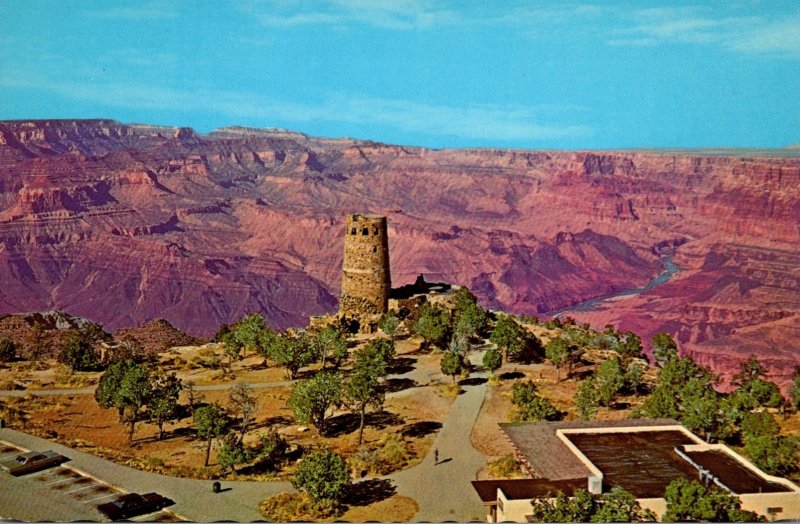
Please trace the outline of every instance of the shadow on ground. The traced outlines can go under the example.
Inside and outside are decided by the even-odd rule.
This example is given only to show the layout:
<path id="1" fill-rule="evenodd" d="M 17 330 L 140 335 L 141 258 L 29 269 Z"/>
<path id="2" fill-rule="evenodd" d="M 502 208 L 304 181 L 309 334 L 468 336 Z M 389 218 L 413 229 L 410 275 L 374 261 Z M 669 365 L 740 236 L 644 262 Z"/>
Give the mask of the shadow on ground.
<path id="1" fill-rule="evenodd" d="M 484 384 L 489 380 L 487 378 L 477 377 L 472 377 L 474 378 L 469 378 L 461 380 L 457 383 L 461 386 L 474 386 Z"/>
<path id="2" fill-rule="evenodd" d="M 287 426 L 295 424 L 295 421 L 291 418 L 287 416 L 281 415 L 277 415 L 275 416 L 269 417 L 260 422 L 254 423 L 249 426 L 252 429 L 257 429 L 274 427 L 279 426 Z"/>
<path id="3" fill-rule="evenodd" d="M 360 415 L 356 413 L 347 413 L 330 418 L 326 423 L 325 435 L 329 437 L 335 437 L 351 433 L 358 429 L 360 422 Z M 389 426 L 402 424 L 405 420 L 396 414 L 385 411 L 374 413 L 368 413 L 365 418 L 365 427 L 368 426 L 379 429 L 383 429 Z"/>
<path id="4" fill-rule="evenodd" d="M 439 422 L 431 421 L 420 421 L 408 425 L 401 429 L 401 433 L 404 437 L 417 438 L 423 437 L 441 429 L 443 425 Z"/>
<path id="5" fill-rule="evenodd" d="M 396 489 L 392 482 L 386 479 L 370 479 L 355 483 L 351 486 L 343 502 L 348 505 L 353 506 L 364 506 L 385 500 L 396 493 Z"/>
<path id="6" fill-rule="evenodd" d="M 405 357 L 401 357 L 399 358 L 395 358 L 392 363 L 389 367 L 388 372 L 391 374 L 404 374 L 413 371 L 415 368 L 416 360 L 411 358 Z"/>
<path id="7" fill-rule="evenodd" d="M 417 382 L 411 379 L 405 378 L 393 378 L 387 380 L 384 385 L 384 391 L 388 393 L 396 392 L 419 386 Z"/>

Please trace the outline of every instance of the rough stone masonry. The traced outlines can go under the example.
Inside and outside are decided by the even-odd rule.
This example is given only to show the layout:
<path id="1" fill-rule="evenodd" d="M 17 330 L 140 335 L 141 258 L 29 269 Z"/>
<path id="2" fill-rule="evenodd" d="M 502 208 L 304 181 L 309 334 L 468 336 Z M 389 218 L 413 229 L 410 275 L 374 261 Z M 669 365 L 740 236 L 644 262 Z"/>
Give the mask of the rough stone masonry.
<path id="1" fill-rule="evenodd" d="M 388 309 L 388 302 L 391 286 L 389 259 L 387 217 L 358 214 L 346 216 L 345 227 L 344 253 L 341 297 L 339 305 L 339 317 L 359 319 L 363 325 L 363 321 L 386 313 Z"/>

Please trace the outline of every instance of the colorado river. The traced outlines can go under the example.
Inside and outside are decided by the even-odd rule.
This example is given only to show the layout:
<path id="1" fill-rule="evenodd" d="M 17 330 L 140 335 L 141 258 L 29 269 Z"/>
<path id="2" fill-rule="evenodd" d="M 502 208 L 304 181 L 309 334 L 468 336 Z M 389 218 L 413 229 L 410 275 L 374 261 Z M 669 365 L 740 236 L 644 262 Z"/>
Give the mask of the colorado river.
<path id="1" fill-rule="evenodd" d="M 661 274 L 644 286 L 617 292 L 585 301 L 550 313 L 554 317 L 570 312 L 574 312 L 587 311 L 592 309 L 600 303 L 610 299 L 622 296 L 636 295 L 654 288 L 667 282 L 676 274 L 681 270 L 672 261 L 672 255 L 667 255 L 661 259 L 665 269 Z"/>

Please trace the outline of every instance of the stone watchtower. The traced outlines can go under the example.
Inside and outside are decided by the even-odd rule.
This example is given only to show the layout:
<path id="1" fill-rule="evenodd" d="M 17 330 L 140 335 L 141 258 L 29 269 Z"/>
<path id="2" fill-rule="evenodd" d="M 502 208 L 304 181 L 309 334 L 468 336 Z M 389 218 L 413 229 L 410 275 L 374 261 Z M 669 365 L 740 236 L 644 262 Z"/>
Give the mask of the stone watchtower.
<path id="1" fill-rule="evenodd" d="M 356 214 L 346 216 L 345 224 L 344 251 L 341 298 L 339 305 L 339 317 L 362 317 L 386 314 L 391 286 L 389 260 L 387 225 L 386 217 Z"/>

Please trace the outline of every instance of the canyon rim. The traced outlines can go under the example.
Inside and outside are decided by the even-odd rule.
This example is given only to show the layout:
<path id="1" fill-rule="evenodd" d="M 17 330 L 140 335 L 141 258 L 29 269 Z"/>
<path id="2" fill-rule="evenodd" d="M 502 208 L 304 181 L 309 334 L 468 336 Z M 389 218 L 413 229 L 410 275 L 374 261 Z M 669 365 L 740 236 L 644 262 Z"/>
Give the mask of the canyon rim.
<path id="1" fill-rule="evenodd" d="M 800 337 L 800 163 L 795 150 L 745 151 L 541 151 L 498 149 L 433 149 L 391 145 L 359 140 L 316 138 L 289 131 L 232 127 L 201 135 L 190 129 L 123 124 L 110 120 L 0 121 L 0 313 L 58 309 L 96 321 L 111 329 L 134 326 L 161 316 L 192 335 L 206 336 L 252 310 L 264 313 L 277 328 L 305 325 L 308 316 L 336 311 L 342 261 L 343 216 L 364 211 L 388 217 L 393 285 L 409 284 L 419 275 L 468 286 L 486 307 L 545 317 L 557 311 L 600 327 L 609 322 L 648 338 L 659 330 L 672 334 L 684 350 L 722 374 L 731 374 L 750 353 L 758 356 L 778 383 L 788 385 L 793 367 L 800 363 L 797 341 Z M 569 311 L 574 304 L 646 285 L 664 271 L 665 256 L 679 269 L 666 282 L 641 292 L 606 300 L 586 311 Z"/>

